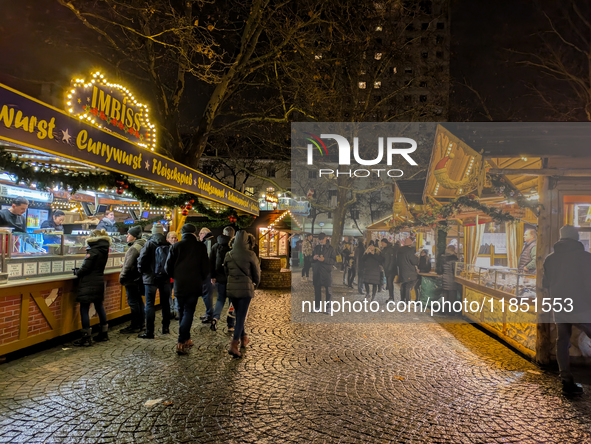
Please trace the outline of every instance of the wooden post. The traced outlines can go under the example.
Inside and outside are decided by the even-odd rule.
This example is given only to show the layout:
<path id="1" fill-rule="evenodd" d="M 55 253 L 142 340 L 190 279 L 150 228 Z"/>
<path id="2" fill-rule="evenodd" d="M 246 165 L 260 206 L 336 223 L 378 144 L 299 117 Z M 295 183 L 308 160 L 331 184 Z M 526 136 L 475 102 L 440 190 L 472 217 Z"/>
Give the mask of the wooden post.
<path id="1" fill-rule="evenodd" d="M 543 265 L 545 257 L 551 252 L 552 232 L 552 224 L 551 219 L 552 205 L 552 201 L 550 193 L 550 177 L 546 176 L 540 176 L 538 188 L 540 198 L 540 202 L 543 206 L 540 211 L 538 219 L 536 258 L 536 271 L 537 275 L 536 284 L 536 294 L 538 301 L 538 309 L 542 306 L 542 298 L 548 297 L 547 293 L 542 284 L 544 273 Z M 540 364 L 545 365 L 550 364 L 550 354 L 552 347 L 552 341 L 550 333 L 550 329 L 552 320 L 550 313 L 544 313 L 539 310 L 537 315 L 536 354 L 535 360 Z"/>

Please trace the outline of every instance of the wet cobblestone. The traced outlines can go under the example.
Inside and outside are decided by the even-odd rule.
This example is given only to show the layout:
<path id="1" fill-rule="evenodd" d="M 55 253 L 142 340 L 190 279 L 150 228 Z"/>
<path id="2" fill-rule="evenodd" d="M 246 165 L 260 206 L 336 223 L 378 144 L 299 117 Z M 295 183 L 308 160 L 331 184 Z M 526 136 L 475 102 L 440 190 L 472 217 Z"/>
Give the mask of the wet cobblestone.
<path id="1" fill-rule="evenodd" d="M 174 352 L 178 323 L 172 322 L 173 333 L 151 341 L 112 332 L 110 342 L 96 344 L 88 349 L 58 347 L 0 366 L 0 443 L 228 443 L 327 442 L 350 443 L 591 443 L 591 395 L 569 400 L 561 395 L 558 381 L 494 339 L 469 324 L 290 324 L 290 294 L 268 291 L 258 293 L 252 304 L 247 326 L 252 341 L 242 360 L 234 360 L 226 353 L 229 334 L 223 329 L 212 333 L 207 325 L 195 324 L 191 355 L 179 357 Z M 144 407 L 147 400 L 160 398 L 173 404 Z"/>

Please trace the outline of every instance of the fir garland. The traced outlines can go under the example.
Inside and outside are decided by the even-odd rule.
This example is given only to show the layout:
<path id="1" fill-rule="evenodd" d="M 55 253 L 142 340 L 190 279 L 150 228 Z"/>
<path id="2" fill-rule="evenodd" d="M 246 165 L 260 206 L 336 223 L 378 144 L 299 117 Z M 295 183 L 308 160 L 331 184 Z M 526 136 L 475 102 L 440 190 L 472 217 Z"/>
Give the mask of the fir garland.
<path id="1" fill-rule="evenodd" d="M 492 208 L 479 202 L 474 195 L 469 195 L 465 196 L 461 196 L 448 203 L 448 204 L 433 208 L 425 213 L 413 215 L 415 219 L 414 221 L 407 221 L 397 225 L 390 230 L 392 232 L 397 232 L 418 227 L 424 227 L 437 228 L 447 231 L 450 229 L 447 219 L 458 214 L 462 207 L 472 208 L 485 214 L 490 217 L 496 222 L 502 223 L 514 221 L 517 219 L 510 214 L 499 209 Z"/>
<path id="2" fill-rule="evenodd" d="M 530 208 L 537 215 L 539 215 L 539 210 L 544 206 L 537 200 L 530 200 L 523 195 L 520 191 L 513 189 L 507 182 L 503 175 L 491 175 L 490 177 L 492 188 L 499 196 L 503 196 L 509 200 L 513 200 L 521 208 Z"/>
<path id="3" fill-rule="evenodd" d="M 53 189 L 56 185 L 66 189 L 70 188 L 72 195 L 79 190 L 96 190 L 103 187 L 110 188 L 115 188 L 126 191 L 139 201 L 157 207 L 180 207 L 188 210 L 193 209 L 202 215 L 222 225 L 234 224 L 240 228 L 246 228 L 252 224 L 254 217 L 249 215 L 238 215 L 236 210 L 231 208 L 219 213 L 212 210 L 199 201 L 198 196 L 188 193 L 184 193 L 173 196 L 160 196 L 145 189 L 130 181 L 126 176 L 114 172 L 102 173 L 89 173 L 85 174 L 65 172 L 54 167 L 41 165 L 33 166 L 27 162 L 19 160 L 17 156 L 7 152 L 4 148 L 0 146 L 0 169 L 16 177 L 16 183 L 22 182 L 29 186 L 35 182 L 38 189 Z M 147 225 L 154 222 L 144 221 L 137 223 Z"/>

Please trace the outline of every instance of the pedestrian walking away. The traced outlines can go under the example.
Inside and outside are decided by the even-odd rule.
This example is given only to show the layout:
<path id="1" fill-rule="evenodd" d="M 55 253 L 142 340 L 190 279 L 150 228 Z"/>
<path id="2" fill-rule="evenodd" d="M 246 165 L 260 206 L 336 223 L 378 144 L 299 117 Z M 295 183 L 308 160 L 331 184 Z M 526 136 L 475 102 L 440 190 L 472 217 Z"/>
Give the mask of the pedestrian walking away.
<path id="1" fill-rule="evenodd" d="M 181 229 L 181 241 L 171 246 L 165 265 L 166 274 L 173 278 L 175 295 L 179 305 L 179 333 L 176 350 L 179 355 L 185 355 L 192 344 L 190 335 L 194 314 L 198 299 L 202 293 L 204 280 L 209 276 L 209 263 L 206 246 L 196 238 L 196 226 L 186 223 Z"/>
<path id="2" fill-rule="evenodd" d="M 98 342 L 108 341 L 108 326 L 106 313 L 103 305 L 105 288 L 104 270 L 107 262 L 111 239 L 105 230 L 93 230 L 90 237 L 86 240 L 87 248 L 87 253 L 83 262 L 80 268 L 74 269 L 74 274 L 78 277 L 76 301 L 80 303 L 80 311 L 82 327 L 82 337 L 72 343 L 76 346 L 92 346 L 92 341 L 89 312 L 90 304 L 94 304 L 95 310 L 98 315 L 100 324 L 100 331 L 94 340 Z"/>
<path id="3" fill-rule="evenodd" d="M 236 234 L 233 244 L 232 250 L 226 254 L 223 266 L 227 277 L 227 294 L 230 299 L 235 310 L 236 323 L 232 339 L 230 343 L 229 354 L 235 357 L 241 357 L 240 347 L 245 347 L 249 343 L 249 339 L 245 331 L 245 322 L 248 312 L 250 302 L 260 281 L 260 268 L 257 256 L 252 249 L 254 248 L 256 241 L 253 236 L 240 229 Z"/>
<path id="4" fill-rule="evenodd" d="M 205 315 L 200 318 L 203 324 L 208 324 L 212 323 L 213 319 L 214 312 L 213 303 L 213 285 L 211 282 L 211 276 L 209 275 L 203 283 L 202 295 L 203 301 L 205 305 L 206 310 Z M 199 231 L 199 240 L 205 245 L 213 240 L 214 236 L 208 228 L 204 227 Z"/>
<path id="5" fill-rule="evenodd" d="M 410 302 L 411 298 L 411 290 L 415 285 L 418 278 L 417 267 L 419 260 L 415 253 L 415 248 L 412 247 L 413 242 L 411 238 L 406 238 L 404 242 L 404 246 L 399 249 L 397 255 L 397 261 L 401 284 L 401 300 L 403 301 Z"/>
<path id="6" fill-rule="evenodd" d="M 383 262 L 383 258 L 379 249 L 378 250 L 372 242 L 368 247 L 361 259 L 361 265 L 363 269 L 363 280 L 366 292 L 366 296 L 370 297 L 370 285 L 372 286 L 371 293 L 371 301 L 375 300 L 380 280 L 380 266 Z"/>
<path id="7" fill-rule="evenodd" d="M 398 247 L 391 245 L 389 241 L 385 238 L 383 238 L 380 243 L 381 247 L 382 247 L 383 267 L 386 279 L 386 286 L 389 294 L 388 301 L 394 301 L 394 281 L 398 271 L 397 257 Z"/>
<path id="8" fill-rule="evenodd" d="M 211 283 L 216 286 L 217 292 L 217 297 L 212 322 L 210 328 L 215 332 L 227 299 L 227 277 L 223 265 L 226 255 L 231 249 L 229 245 L 234 235 L 234 229 L 229 226 L 223 229 L 223 234 L 217 237 L 217 242 L 212 248 L 209 259 L 210 261 L 210 269 Z M 226 323 L 229 331 L 234 327 L 234 317 L 227 317 Z"/>
<path id="9" fill-rule="evenodd" d="M 572 331 L 572 326 L 576 327 L 591 338 L 591 253 L 585 251 L 584 245 L 579 240 L 579 232 L 574 226 L 566 225 L 560 229 L 560 239 L 554 246 L 554 251 L 545 258 L 544 265 L 543 286 L 554 301 L 560 301 L 561 306 L 566 298 L 572 299 L 572 311 L 554 311 L 554 319 L 557 331 L 556 353 L 564 395 L 580 395 L 584 393 L 583 387 L 575 382 L 570 367 L 570 358 L 569 353 Z"/>
<path id="10" fill-rule="evenodd" d="M 146 306 L 145 311 L 146 317 L 145 326 L 145 332 L 140 334 L 138 337 L 144 339 L 154 339 L 155 305 L 156 292 L 159 291 L 160 297 L 160 303 L 162 307 L 162 334 L 168 334 L 170 322 L 170 308 L 169 301 L 171 290 L 170 276 L 168 276 L 165 270 L 165 266 L 169 251 L 170 245 L 165 239 L 163 227 L 160 223 L 155 223 L 152 228 L 152 235 L 146 243 L 142 250 L 138 259 L 138 263 L 139 269 L 142 274 L 143 283 L 145 287 Z"/>
<path id="11" fill-rule="evenodd" d="M 302 246 L 302 252 L 304 260 L 302 271 L 302 277 L 305 281 L 309 281 L 309 272 L 312 264 L 313 248 L 312 244 L 313 236 L 312 234 L 307 234 Z"/>
<path id="12" fill-rule="evenodd" d="M 330 304 L 332 297 L 332 273 L 333 267 L 336 263 L 336 253 L 333 247 L 328 243 L 328 239 L 324 233 L 320 233 L 318 237 L 319 243 L 313 250 L 312 264 L 313 270 L 313 282 L 315 294 L 314 312 L 323 312 L 322 297 L 322 288 L 325 288 L 325 302 L 326 312 L 330 315 Z"/>
<path id="13" fill-rule="evenodd" d="M 170 314 L 171 319 L 178 319 L 178 300 L 177 300 L 172 289 L 169 301 L 171 312 L 171 316 Z M 176 231 L 169 231 L 166 236 L 166 240 L 170 243 L 171 246 L 178 242 L 178 236 Z M 173 283 L 171 278 L 171 280 L 171 286 Z"/>
<path id="14" fill-rule="evenodd" d="M 144 329 L 145 325 L 145 315 L 144 302 L 142 298 L 144 294 L 144 286 L 142 280 L 142 276 L 138 268 L 138 259 L 142 249 L 146 243 L 146 240 L 141 238 L 142 230 L 141 226 L 134 226 L 128 230 L 127 237 L 127 241 L 129 248 L 126 253 L 120 274 L 119 279 L 120 284 L 124 286 L 129 307 L 131 311 L 131 325 L 118 331 L 123 334 L 138 333 Z"/>
<path id="15" fill-rule="evenodd" d="M 457 285 L 455 281 L 455 266 L 458 260 L 454 246 L 448 246 L 440 262 L 440 269 L 438 274 L 442 274 L 442 298 L 448 301 L 452 304 L 457 300 Z M 452 314 L 450 313 L 442 312 L 445 314 Z"/>

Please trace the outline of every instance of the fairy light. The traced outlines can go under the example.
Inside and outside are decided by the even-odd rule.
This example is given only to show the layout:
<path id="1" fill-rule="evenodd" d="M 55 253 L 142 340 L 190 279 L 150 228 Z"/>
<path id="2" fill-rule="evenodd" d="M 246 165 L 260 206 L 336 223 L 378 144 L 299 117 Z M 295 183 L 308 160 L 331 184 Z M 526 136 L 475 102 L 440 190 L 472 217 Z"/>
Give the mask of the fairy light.
<path id="1" fill-rule="evenodd" d="M 140 114 L 141 124 L 146 130 L 146 139 L 147 143 L 135 142 L 138 146 L 154 151 L 157 145 L 156 128 L 154 124 L 149 121 L 149 109 L 148 105 L 141 103 L 137 99 L 128 88 L 120 84 L 108 82 L 104 74 L 99 71 L 92 73 L 92 78 L 87 81 L 85 78 L 77 78 L 72 80 L 74 88 L 79 87 L 87 88 L 92 86 L 96 83 L 116 89 L 123 95 L 124 99 L 123 104 L 127 101 L 134 104 Z M 103 129 L 103 125 L 92 118 L 88 116 L 90 108 L 83 114 L 78 115 L 82 121 L 85 118 L 100 129 Z M 76 92 L 76 89 L 72 89 L 66 98 L 71 100 Z M 69 113 L 74 113 L 74 108 L 68 108 Z M 68 106 L 71 106 L 72 102 L 68 99 L 66 102 Z M 111 120 L 108 115 L 106 119 Z"/>

